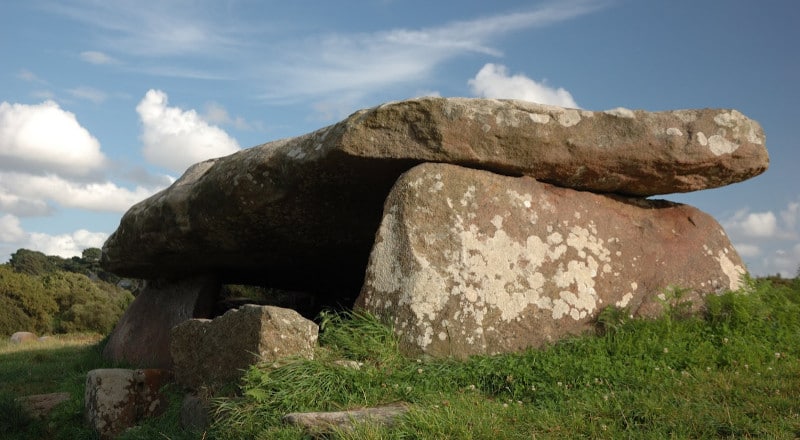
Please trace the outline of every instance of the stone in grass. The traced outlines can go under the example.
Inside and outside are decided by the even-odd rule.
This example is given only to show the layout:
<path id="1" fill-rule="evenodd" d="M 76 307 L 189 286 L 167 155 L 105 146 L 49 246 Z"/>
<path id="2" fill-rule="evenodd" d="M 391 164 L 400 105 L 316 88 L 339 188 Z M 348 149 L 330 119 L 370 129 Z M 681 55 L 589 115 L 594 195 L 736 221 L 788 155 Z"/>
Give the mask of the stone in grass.
<path id="1" fill-rule="evenodd" d="M 315 323 L 303 317 L 294 310 L 270 306 L 246 305 L 238 309 L 234 309 L 215 319 L 192 319 L 175 326 L 171 332 L 171 351 L 177 382 L 190 389 L 196 389 L 202 385 L 220 386 L 239 379 L 248 367 L 259 362 L 274 362 L 278 360 L 293 357 L 311 358 L 317 345 L 318 327 Z"/>
<path id="2" fill-rule="evenodd" d="M 128 369 L 98 369 L 88 372 L 85 391 L 85 417 L 87 422 L 98 434 L 101 440 L 114 438 L 123 431 L 133 426 L 142 419 L 157 416 L 165 410 L 168 402 L 160 390 L 171 378 L 171 372 L 167 370 L 155 369 L 132 370 Z"/>
<path id="3" fill-rule="evenodd" d="M 33 417 L 42 419 L 47 417 L 52 410 L 60 404 L 70 399 L 70 394 L 65 392 L 31 395 L 18 398 L 17 401 L 27 413 Z"/>
<path id="4" fill-rule="evenodd" d="M 22 332 L 16 332 L 10 336 L 10 341 L 15 344 L 21 344 L 21 343 L 37 341 L 37 337 L 34 333 L 30 332 L 20 331 Z"/>
<path id="5" fill-rule="evenodd" d="M 399 417 L 408 412 L 408 406 L 401 402 L 375 407 L 349 410 L 345 411 L 325 412 L 292 413 L 285 415 L 282 419 L 284 423 L 300 427 L 313 434 L 319 434 L 331 432 L 335 430 L 350 431 L 358 424 L 367 423 L 372 423 L 389 427 L 393 426 Z"/>

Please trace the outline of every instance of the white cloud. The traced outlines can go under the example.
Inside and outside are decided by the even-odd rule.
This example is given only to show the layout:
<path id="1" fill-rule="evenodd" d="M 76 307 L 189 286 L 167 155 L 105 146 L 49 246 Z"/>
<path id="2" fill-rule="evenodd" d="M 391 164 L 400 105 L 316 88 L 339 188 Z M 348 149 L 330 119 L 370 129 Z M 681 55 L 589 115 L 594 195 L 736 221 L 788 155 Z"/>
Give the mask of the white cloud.
<path id="1" fill-rule="evenodd" d="M 47 82 L 41 79 L 34 73 L 26 69 L 22 69 L 18 72 L 17 77 L 25 81 L 30 82 L 46 84 Z"/>
<path id="2" fill-rule="evenodd" d="M 44 200 L 38 199 L 21 198 L 18 194 L 9 193 L 7 189 L 0 187 L 0 212 L 10 213 L 19 216 L 42 216 L 50 214 L 52 210 Z"/>
<path id="3" fill-rule="evenodd" d="M 520 74 L 509 76 L 505 66 L 488 63 L 481 68 L 474 78 L 467 81 L 475 95 L 486 98 L 515 99 L 545 104 L 574 108 L 579 108 L 571 94 L 563 88 L 554 89 Z"/>
<path id="4" fill-rule="evenodd" d="M 732 234 L 738 236 L 747 237 L 770 238 L 775 236 L 778 232 L 777 218 L 772 211 L 760 212 L 749 212 L 747 209 L 739 211 L 730 219 L 724 223 L 724 227 Z"/>
<path id="5" fill-rule="evenodd" d="M 195 110 L 183 110 L 177 107 L 169 107 L 167 94 L 158 90 L 149 90 L 136 109 L 142 121 L 143 131 L 141 138 L 143 142 L 143 154 L 148 161 L 176 172 L 181 173 L 191 165 L 201 161 L 230 154 L 240 149 L 238 142 L 217 126 L 210 125 L 199 116 Z"/>
<path id="6" fill-rule="evenodd" d="M 741 221 L 740 225 L 744 234 L 751 237 L 773 237 L 777 231 L 777 221 L 775 215 L 770 211 L 767 212 L 755 213 L 750 213 Z"/>
<path id="7" fill-rule="evenodd" d="M 102 65 L 109 64 L 115 64 L 119 62 L 112 57 L 102 52 L 96 51 L 85 51 L 80 54 L 81 59 L 92 64 Z"/>
<path id="8" fill-rule="evenodd" d="M 30 204 L 40 204 L 47 200 L 52 200 L 64 207 L 84 209 L 105 212 L 124 212 L 134 204 L 155 193 L 159 189 L 138 187 L 132 190 L 121 187 L 109 181 L 95 182 L 74 182 L 55 175 L 42 176 L 11 172 L 1 172 L 0 177 L 0 195 L 4 192 L 25 201 Z"/>
<path id="9" fill-rule="evenodd" d="M 734 247 L 741 257 L 753 257 L 757 256 L 761 254 L 761 250 L 759 246 L 752 244 L 747 244 L 743 243 L 741 244 L 735 244 Z"/>
<path id="10" fill-rule="evenodd" d="M 501 51 L 490 46 L 492 41 L 505 34 L 523 29 L 545 26 L 592 12 L 602 6 L 597 2 L 583 1 L 550 2 L 534 10 L 479 18 L 474 20 L 452 22 L 441 26 L 419 29 L 395 29 L 383 32 L 313 36 L 301 41 L 285 43 L 281 46 L 282 52 L 266 58 L 270 61 L 263 65 L 259 74 L 264 79 L 265 89 L 264 98 L 279 102 L 297 100 L 309 96 L 324 96 L 354 93 L 364 94 L 398 84 L 406 84 L 426 78 L 442 63 L 465 54 L 478 53 L 493 56 L 502 56 Z"/>
<path id="11" fill-rule="evenodd" d="M 66 90 L 73 96 L 77 98 L 87 100 L 97 104 L 104 102 L 108 97 L 106 93 L 100 90 L 90 87 L 84 86 L 80 86 L 75 88 L 70 89 Z"/>
<path id="12" fill-rule="evenodd" d="M 85 176 L 101 168 L 106 165 L 106 159 L 100 149 L 100 144 L 77 120 L 74 114 L 63 110 L 54 101 L 47 101 L 37 105 L 13 104 L 6 102 L 0 103 L 0 170 L 18 170 L 23 169 L 33 172 L 51 172 L 75 176 Z"/>
<path id="13" fill-rule="evenodd" d="M 108 234 L 100 232 L 91 232 L 83 228 L 72 233 L 56 235 L 51 235 L 40 233 L 31 233 L 22 247 L 28 249 L 40 251 L 47 255 L 56 255 L 65 258 L 69 258 L 73 256 L 80 256 L 84 249 L 93 247 L 100 248 L 108 237 Z"/>
<path id="14" fill-rule="evenodd" d="M 736 243 L 735 247 L 747 264 L 750 271 L 757 275 L 773 275 L 777 273 L 785 277 L 794 277 L 800 264 L 800 224 L 798 224 L 798 215 L 800 215 L 800 203 L 795 201 L 787 203 L 785 208 L 779 211 L 777 216 L 773 211 L 752 212 L 748 209 L 741 209 L 725 220 L 721 222 L 731 239 Z"/>
<path id="15" fill-rule="evenodd" d="M 9 242 L 14 243 L 22 241 L 26 235 L 20 225 L 19 219 L 15 216 L 7 214 L 0 217 L 0 242 Z"/>
<path id="16" fill-rule="evenodd" d="M 241 130 L 251 130 L 253 126 L 240 116 L 232 118 L 224 107 L 220 104 L 212 101 L 205 105 L 205 111 L 202 117 L 204 120 L 212 124 L 229 125 Z"/>
<path id="17" fill-rule="evenodd" d="M 228 14 L 214 9 L 226 7 L 215 2 L 194 2 L 190 5 L 183 2 L 148 2 L 144 7 L 141 2 L 131 1 L 115 1 L 111 2 L 88 0 L 78 0 L 71 2 L 50 2 L 46 7 L 52 12 L 63 15 L 104 31 L 98 44 L 118 52 L 150 57 L 159 57 L 205 53 L 218 53 L 235 48 L 238 44 L 232 36 L 240 29 L 235 26 L 224 26 L 222 18 Z M 81 54 L 82 58 L 90 62 L 106 61 L 107 55 L 101 52 L 88 51 Z"/>

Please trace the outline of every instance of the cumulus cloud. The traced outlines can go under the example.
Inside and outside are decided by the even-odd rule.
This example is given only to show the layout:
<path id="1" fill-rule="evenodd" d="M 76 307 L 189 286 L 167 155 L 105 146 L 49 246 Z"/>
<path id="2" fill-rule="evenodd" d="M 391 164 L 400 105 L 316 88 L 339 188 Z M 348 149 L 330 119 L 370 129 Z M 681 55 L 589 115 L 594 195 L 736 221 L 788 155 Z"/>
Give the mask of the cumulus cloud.
<path id="1" fill-rule="evenodd" d="M 491 63 L 487 63 L 480 70 L 468 83 L 473 93 L 478 96 L 487 98 L 510 99 L 515 99 L 565 107 L 578 108 L 577 104 L 570 93 L 562 88 L 551 88 L 543 83 L 537 82 L 521 74 L 509 75 L 505 66 Z"/>
<path id="2" fill-rule="evenodd" d="M 777 273 L 785 277 L 794 277 L 800 265 L 800 225 L 797 218 L 800 213 L 800 202 L 788 202 L 785 208 L 776 213 L 772 211 L 752 212 L 748 209 L 741 209 L 728 218 L 721 222 L 723 226 L 734 243 L 737 250 L 747 264 L 749 270 L 757 275 L 773 275 Z"/>
<path id="3" fill-rule="evenodd" d="M 4 191 L 29 204 L 43 203 L 43 200 L 51 200 L 64 207 L 84 209 L 102 212 L 124 212 L 134 204 L 153 194 L 156 189 L 152 188 L 137 187 L 132 190 L 119 186 L 111 181 L 89 182 L 79 182 L 71 181 L 55 175 L 47 175 L 43 176 L 9 172 L 2 172 L 0 176 L 0 195 Z"/>
<path id="4" fill-rule="evenodd" d="M 30 172 L 43 173 L 49 172 L 75 176 L 85 176 L 101 168 L 106 165 L 106 159 L 101 151 L 99 141 L 81 126 L 74 114 L 60 108 L 58 104 L 52 101 L 46 101 L 37 105 L 13 104 L 6 102 L 0 103 L 0 170 L 26 170 Z"/>
<path id="5" fill-rule="evenodd" d="M 136 108 L 142 123 L 143 154 L 148 161 L 176 172 L 181 173 L 192 164 L 205 160 L 230 154 L 240 149 L 237 141 L 217 126 L 211 125 L 200 117 L 195 110 L 183 110 L 177 107 L 168 107 L 168 95 L 162 91 L 150 89 Z"/>
<path id="6" fill-rule="evenodd" d="M 725 222 L 725 227 L 730 233 L 745 237 L 752 237 L 767 238 L 775 236 L 778 231 L 777 219 L 774 213 L 770 211 L 762 212 L 749 212 L 747 209 L 738 211 L 732 218 Z"/>
<path id="7" fill-rule="evenodd" d="M 55 235 L 51 235 L 40 233 L 31 233 L 23 247 L 40 251 L 47 255 L 56 255 L 65 258 L 69 258 L 73 256 L 80 256 L 84 249 L 93 247 L 100 248 L 108 237 L 109 234 L 98 232 L 91 232 L 85 229 L 81 229 L 71 233 Z"/>
<path id="8" fill-rule="evenodd" d="M 9 242 L 14 243 L 22 241 L 25 237 L 25 233 L 20 225 L 19 219 L 15 216 L 8 214 L 0 216 L 0 242 Z"/>
<path id="9" fill-rule="evenodd" d="M 734 247 L 737 251 L 741 257 L 755 257 L 761 254 L 761 250 L 759 246 L 752 244 L 740 243 L 742 244 L 734 244 Z"/>

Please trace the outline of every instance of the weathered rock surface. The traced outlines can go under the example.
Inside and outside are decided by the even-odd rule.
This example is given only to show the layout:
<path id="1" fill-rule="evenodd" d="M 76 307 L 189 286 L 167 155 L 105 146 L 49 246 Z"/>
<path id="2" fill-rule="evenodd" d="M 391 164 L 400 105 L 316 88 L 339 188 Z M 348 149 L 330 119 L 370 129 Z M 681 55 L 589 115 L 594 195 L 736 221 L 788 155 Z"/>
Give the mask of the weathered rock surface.
<path id="1" fill-rule="evenodd" d="M 172 375 L 168 370 L 152 369 L 137 370 L 121 369 L 98 369 L 88 372 L 85 391 L 85 417 L 90 426 L 98 433 L 101 439 L 112 439 L 125 430 L 145 418 L 157 416 L 165 410 L 168 403 L 165 396 L 160 392 L 161 387 L 170 381 Z"/>
<path id="2" fill-rule="evenodd" d="M 197 395 L 187 394 L 184 399 L 181 406 L 180 417 L 180 423 L 181 427 L 187 430 L 195 432 L 204 432 L 210 425 L 212 420 L 211 413 L 211 405 L 209 400 Z"/>
<path id="3" fill-rule="evenodd" d="M 515 351 L 537 346 L 588 330 L 599 312 L 607 306 L 629 307 L 634 315 L 650 316 L 662 310 L 656 296 L 672 285 L 688 289 L 685 299 L 699 306 L 705 293 L 738 288 L 744 266 L 719 224 L 710 216 L 690 206 L 667 202 L 598 194 L 557 187 L 526 177 L 516 178 L 444 164 L 422 164 L 400 177 L 386 202 L 382 221 L 372 252 L 358 306 L 392 321 L 407 353 L 457 357 Z"/>
<path id="4" fill-rule="evenodd" d="M 239 379 L 248 367 L 259 362 L 272 362 L 289 357 L 311 357 L 317 344 L 318 326 L 292 310 L 269 306 L 246 305 L 238 309 L 234 309 L 215 319 L 192 319 L 175 326 L 171 332 L 171 351 L 177 382 L 189 388 L 196 388 L 202 385 L 216 386 Z"/>
<path id="5" fill-rule="evenodd" d="M 15 344 L 18 344 L 28 342 L 34 342 L 38 340 L 37 336 L 31 332 L 20 331 L 22 332 L 16 332 L 11 335 L 9 341 Z"/>
<path id="6" fill-rule="evenodd" d="M 70 399 L 70 394 L 65 392 L 55 392 L 57 393 L 52 393 L 32 395 L 21 397 L 16 399 L 25 411 L 33 417 L 41 419 L 46 418 L 53 409 L 60 404 Z"/>
<path id="7" fill-rule="evenodd" d="M 170 332 L 171 328 L 189 319 L 210 317 L 220 289 L 220 285 L 215 278 L 205 277 L 195 277 L 179 281 L 157 280 L 149 281 L 144 288 L 129 306 L 113 330 L 103 351 L 104 358 L 117 362 L 122 362 L 142 368 L 172 368 L 172 362 L 170 354 Z"/>
<path id="8" fill-rule="evenodd" d="M 325 412 L 291 413 L 283 416 L 283 422 L 301 427 L 308 432 L 315 435 L 330 433 L 335 430 L 348 431 L 353 429 L 358 424 L 370 423 L 389 427 L 395 424 L 398 418 L 408 412 L 408 405 L 401 403 L 397 403 L 376 407 L 364 408 L 345 411 Z"/>
<path id="9" fill-rule="evenodd" d="M 130 208 L 117 230 L 104 245 L 102 265 L 118 275 L 149 279 L 167 276 L 178 278 L 199 273 L 215 273 L 227 282 L 246 282 L 290 290 L 318 292 L 357 292 L 361 286 L 363 271 L 380 220 L 383 201 L 399 174 L 422 162 L 447 162 L 514 176 L 526 175 L 561 186 L 593 191 L 643 195 L 691 191 L 739 182 L 762 172 L 769 166 L 762 127 L 735 110 L 688 110 L 654 113 L 621 109 L 598 113 L 515 101 L 426 98 L 388 104 L 357 112 L 338 124 L 295 138 L 280 140 L 195 165 L 168 189 Z"/>

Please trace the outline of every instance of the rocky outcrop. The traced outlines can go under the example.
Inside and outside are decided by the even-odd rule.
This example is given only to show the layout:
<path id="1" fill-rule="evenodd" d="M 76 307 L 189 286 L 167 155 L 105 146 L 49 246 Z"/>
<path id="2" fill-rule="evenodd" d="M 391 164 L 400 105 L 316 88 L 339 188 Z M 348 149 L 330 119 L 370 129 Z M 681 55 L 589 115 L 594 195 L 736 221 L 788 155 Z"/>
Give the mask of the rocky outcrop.
<path id="1" fill-rule="evenodd" d="M 525 177 L 515 178 L 444 164 L 423 164 L 401 176 L 387 199 L 358 305 L 392 322 L 407 353 L 462 357 L 477 354 L 492 354 L 539 346 L 590 329 L 598 313 L 607 306 L 629 307 L 634 315 L 652 316 L 660 312 L 659 295 L 672 285 L 687 289 L 684 299 L 700 306 L 703 294 L 737 288 L 745 267 L 717 221 L 689 205 L 599 194 L 557 187 Z"/>
<path id="2" fill-rule="evenodd" d="M 113 330 L 103 350 L 103 355 L 107 360 L 128 364 L 142 368 L 171 368 L 173 363 L 170 354 L 170 330 L 176 325 L 193 318 L 208 318 L 212 316 L 212 311 L 220 289 L 219 283 L 212 277 L 195 277 L 176 281 L 161 279 L 149 281 L 144 288 L 129 306 Z"/>
<path id="3" fill-rule="evenodd" d="M 170 371 L 155 369 L 134 370 L 124 369 L 98 369 L 88 372 L 85 391 L 85 417 L 88 423 L 98 434 L 100 439 L 112 439 L 145 418 L 152 417 L 163 413 L 168 403 L 165 396 L 160 391 L 161 387 L 171 380 Z"/>
<path id="4" fill-rule="evenodd" d="M 189 388 L 196 388 L 202 385 L 213 387 L 238 380 L 249 366 L 259 362 L 272 363 L 281 359 L 293 357 L 312 357 L 317 344 L 318 326 L 293 310 L 269 306 L 246 305 L 238 309 L 231 310 L 214 320 L 202 319 L 192 319 L 175 326 L 171 332 L 171 351 L 177 382 Z"/>
<path id="5" fill-rule="evenodd" d="M 422 162 L 452 163 L 506 175 L 524 175 L 560 186 L 596 192 L 643 196 L 711 188 L 747 179 L 764 171 L 769 163 L 761 127 L 735 110 L 685 110 L 654 113 L 621 109 L 603 112 L 559 108 L 518 101 L 467 99 L 421 98 L 359 111 L 340 123 L 295 138 L 276 141 L 193 166 L 168 189 L 132 207 L 103 247 L 102 265 L 120 275 L 142 278 L 180 277 L 213 272 L 229 282 L 249 282 L 290 290 L 324 292 L 329 295 L 360 290 L 365 263 L 380 221 L 383 201 L 399 174 Z"/>

